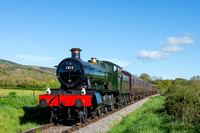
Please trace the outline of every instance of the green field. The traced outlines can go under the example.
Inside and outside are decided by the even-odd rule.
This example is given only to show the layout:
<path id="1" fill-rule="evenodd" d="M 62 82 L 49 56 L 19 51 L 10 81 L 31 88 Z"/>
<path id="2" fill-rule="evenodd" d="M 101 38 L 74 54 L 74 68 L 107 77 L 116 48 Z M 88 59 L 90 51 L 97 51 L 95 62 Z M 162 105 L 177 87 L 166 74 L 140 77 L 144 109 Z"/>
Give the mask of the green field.
<path id="1" fill-rule="evenodd" d="M 27 96 L 35 96 L 33 95 L 37 96 L 41 94 L 45 94 L 47 92 L 43 91 L 39 91 L 31 90 L 26 90 L 12 89 L 0 89 L 0 96 L 6 96 L 7 95 L 11 92 L 17 92 L 15 93 L 19 96 L 24 96 L 22 95 Z"/>
<path id="2" fill-rule="evenodd" d="M 157 132 L 155 133 L 177 132 L 181 132 L 179 133 L 186 132 L 195 132 L 195 131 L 188 129 L 185 128 L 183 122 L 178 120 L 172 116 L 167 114 L 165 110 L 165 105 L 164 107 L 166 97 L 162 96 L 153 97 L 153 98 L 147 102 L 141 107 L 135 111 L 128 115 L 120 122 L 111 129 L 108 133 L 117 133 L 115 132 L 122 133 L 153 133 Z"/>

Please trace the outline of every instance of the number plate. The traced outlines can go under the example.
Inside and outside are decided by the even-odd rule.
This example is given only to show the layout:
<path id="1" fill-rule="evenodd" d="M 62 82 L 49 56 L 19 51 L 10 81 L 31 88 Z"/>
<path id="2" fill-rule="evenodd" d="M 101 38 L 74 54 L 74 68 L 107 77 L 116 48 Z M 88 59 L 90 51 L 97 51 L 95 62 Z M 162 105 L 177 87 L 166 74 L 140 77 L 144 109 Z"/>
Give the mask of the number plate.
<path id="1" fill-rule="evenodd" d="M 66 70 L 70 70 L 74 69 L 74 66 L 66 66 L 65 70 L 66 68 Z"/>

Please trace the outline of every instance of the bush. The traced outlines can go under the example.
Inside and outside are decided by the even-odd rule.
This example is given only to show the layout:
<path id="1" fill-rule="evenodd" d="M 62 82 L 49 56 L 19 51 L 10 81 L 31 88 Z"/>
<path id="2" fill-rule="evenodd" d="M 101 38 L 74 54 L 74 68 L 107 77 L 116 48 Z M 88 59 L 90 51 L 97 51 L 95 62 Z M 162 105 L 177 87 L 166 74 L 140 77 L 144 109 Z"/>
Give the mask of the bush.
<path id="1" fill-rule="evenodd" d="M 175 115 L 178 120 L 183 120 L 185 128 L 194 128 L 194 129 L 199 131 L 200 130 L 199 126 L 200 128 L 200 88 L 194 88 L 191 86 L 186 86 L 186 87 L 174 85 L 170 87 L 166 93 L 167 95 L 166 104 L 165 102 L 165 107 L 169 114 Z"/>
<path id="2" fill-rule="evenodd" d="M 10 92 L 8 95 L 8 97 L 16 97 L 17 96 L 16 92 Z"/>

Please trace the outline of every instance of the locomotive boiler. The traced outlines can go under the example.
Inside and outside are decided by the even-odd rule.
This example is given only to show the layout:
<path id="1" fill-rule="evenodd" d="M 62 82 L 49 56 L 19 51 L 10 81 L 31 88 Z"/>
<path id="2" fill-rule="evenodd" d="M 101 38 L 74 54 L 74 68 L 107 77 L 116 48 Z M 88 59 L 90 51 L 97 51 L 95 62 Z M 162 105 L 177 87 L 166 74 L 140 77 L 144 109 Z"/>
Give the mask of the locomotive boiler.
<path id="1" fill-rule="evenodd" d="M 71 54 L 72 56 L 61 61 L 57 67 L 56 73 L 58 79 L 61 84 L 60 89 L 48 89 L 47 94 L 39 96 L 40 106 L 44 107 L 49 106 L 51 109 L 51 120 L 56 124 L 59 119 L 73 119 L 77 121 L 84 122 L 90 117 L 94 118 L 98 115 L 105 113 L 117 107 L 122 106 L 132 101 L 142 97 L 147 96 L 151 94 L 155 94 L 157 90 L 157 86 L 147 83 L 140 79 L 135 77 L 127 71 L 123 71 L 121 67 L 113 63 L 108 61 L 104 61 L 96 60 L 96 58 L 92 58 L 87 62 L 81 60 L 80 55 L 81 49 L 77 48 L 71 48 Z M 153 85 L 155 90 L 151 89 Z"/>

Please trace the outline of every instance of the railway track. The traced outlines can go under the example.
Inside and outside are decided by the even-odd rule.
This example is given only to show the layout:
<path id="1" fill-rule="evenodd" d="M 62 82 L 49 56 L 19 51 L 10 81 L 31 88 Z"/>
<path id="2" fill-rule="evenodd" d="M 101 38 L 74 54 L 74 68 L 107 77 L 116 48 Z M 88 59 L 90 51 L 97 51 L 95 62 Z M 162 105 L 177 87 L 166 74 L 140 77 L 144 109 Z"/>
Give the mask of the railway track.
<path id="1" fill-rule="evenodd" d="M 94 122 L 98 121 L 98 120 L 103 118 L 116 112 L 121 110 L 122 109 L 127 107 L 143 99 L 145 98 L 143 98 L 137 101 L 134 101 L 130 103 L 126 104 L 126 105 L 114 110 L 102 115 L 97 117 L 93 119 L 88 119 L 87 122 L 83 123 L 71 123 L 67 124 L 67 125 L 61 122 L 60 121 L 56 127 L 54 124 L 54 123 L 47 124 L 43 126 L 38 127 L 28 130 L 27 130 L 21 133 L 35 133 L 39 131 L 46 132 L 52 132 L 51 129 L 51 128 L 55 128 L 54 130 L 54 132 L 56 128 L 59 131 L 57 132 L 64 133 L 70 133 L 78 130 Z"/>
<path id="2" fill-rule="evenodd" d="M 41 131 L 47 129 L 51 127 L 54 127 L 55 126 L 54 123 L 51 123 L 41 126 L 28 130 L 21 132 L 24 133 L 36 133 L 37 131 Z"/>
<path id="3" fill-rule="evenodd" d="M 93 119 L 86 121 L 88 122 L 83 123 L 79 123 L 75 125 L 69 129 L 68 129 L 64 131 L 61 132 L 63 133 L 71 133 L 78 130 L 79 129 L 84 127 L 94 122 L 98 121 L 98 120 L 103 118 L 116 112 L 121 110 L 122 109 L 127 107 L 143 99 L 140 99 L 140 100 L 132 102 L 124 106 L 114 110 L 105 114 L 103 114 L 100 116 Z"/>

